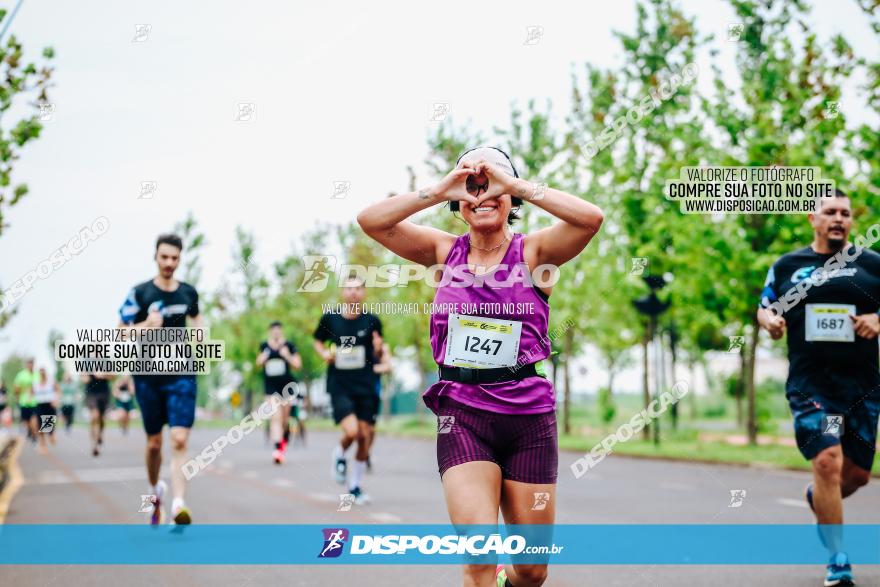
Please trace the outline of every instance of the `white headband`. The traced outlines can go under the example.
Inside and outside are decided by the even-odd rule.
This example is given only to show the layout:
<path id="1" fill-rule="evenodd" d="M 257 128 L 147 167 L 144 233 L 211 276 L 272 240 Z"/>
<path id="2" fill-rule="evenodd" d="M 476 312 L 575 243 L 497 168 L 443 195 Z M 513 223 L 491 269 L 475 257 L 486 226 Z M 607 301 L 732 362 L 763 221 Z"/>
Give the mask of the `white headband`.
<path id="1" fill-rule="evenodd" d="M 466 153 L 461 159 L 461 161 L 472 161 L 485 160 L 498 166 L 503 171 L 509 175 L 515 176 L 514 170 L 510 162 L 505 155 L 496 149 L 491 147 L 480 147 Z"/>

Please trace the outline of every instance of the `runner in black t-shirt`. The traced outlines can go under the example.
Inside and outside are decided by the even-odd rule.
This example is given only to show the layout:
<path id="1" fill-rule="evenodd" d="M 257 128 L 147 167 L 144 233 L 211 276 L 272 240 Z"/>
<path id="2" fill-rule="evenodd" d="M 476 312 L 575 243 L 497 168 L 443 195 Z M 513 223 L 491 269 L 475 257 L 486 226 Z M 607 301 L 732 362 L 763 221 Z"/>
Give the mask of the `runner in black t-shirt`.
<path id="1" fill-rule="evenodd" d="M 292 388 L 289 394 L 283 394 L 285 387 L 296 381 L 291 372 L 291 368 L 299 370 L 303 364 L 294 344 L 285 339 L 281 322 L 275 321 L 270 324 L 268 339 L 260 344 L 260 352 L 256 360 L 257 366 L 262 368 L 264 379 L 264 388 L 267 399 L 274 394 L 281 396 L 287 395 L 294 396 L 295 392 Z M 285 396 L 285 400 L 277 409 L 272 412 L 270 423 L 270 435 L 274 444 L 273 459 L 276 464 L 283 464 L 285 457 L 287 438 L 284 434 L 284 429 L 289 420 L 292 398 L 289 402 Z"/>
<path id="2" fill-rule="evenodd" d="M 379 407 L 379 400 L 376 390 L 376 375 L 373 369 L 382 348 L 382 324 L 375 315 L 360 312 L 365 292 L 363 282 L 358 279 L 348 279 L 343 286 L 343 300 L 350 313 L 323 315 L 314 333 L 316 351 L 328 363 L 327 380 L 327 390 L 330 395 L 334 421 L 341 426 L 343 434 L 333 453 L 333 470 L 338 483 L 345 484 L 347 472 L 346 451 L 356 439 L 358 447 L 349 488 L 357 503 L 369 501 L 360 486 L 369 456 L 369 440 Z"/>
<path id="3" fill-rule="evenodd" d="M 809 215 L 815 234 L 811 246 L 782 256 L 769 270 L 758 314 L 759 323 L 777 340 L 788 331 L 787 342 L 790 366 L 785 392 L 793 415 L 797 442 L 802 455 L 813 462 L 814 481 L 806 489 L 806 499 L 820 526 L 820 536 L 832 555 L 826 585 L 852 585 L 852 573 L 838 530 L 843 522 L 843 499 L 868 483 L 874 458 L 880 402 L 880 370 L 878 366 L 878 334 L 880 330 L 880 255 L 862 246 L 880 239 L 880 229 L 875 225 L 867 232 L 868 238 L 857 236 L 854 247 L 848 240 L 852 224 L 850 199 L 839 190 L 836 196 L 822 201 L 818 212 Z"/>
<path id="4" fill-rule="evenodd" d="M 187 446 L 191 428 L 194 422 L 196 402 L 196 377 L 192 375 L 135 375 L 134 380 L 136 397 L 147 437 L 146 457 L 148 478 L 154 506 L 150 519 L 151 524 L 160 524 L 162 520 L 165 483 L 160 480 L 162 431 L 165 424 L 169 425 L 172 448 L 171 476 L 173 498 L 171 512 L 175 524 L 191 524 L 191 514 L 185 504 L 186 479 L 182 468 L 187 459 Z M 174 279 L 174 273 L 179 264 L 183 243 L 179 236 L 166 234 L 157 238 L 155 256 L 159 274 L 154 278 L 135 286 L 129 293 L 119 311 L 122 326 L 139 328 L 186 327 L 188 318 L 192 327 L 201 327 L 198 292 L 192 286 Z"/>
<path id="5" fill-rule="evenodd" d="M 100 448 L 103 443 L 103 433 L 105 425 L 105 414 L 108 404 L 110 395 L 109 374 L 103 373 L 89 373 L 81 375 L 84 388 L 86 405 L 90 413 L 90 436 L 92 444 L 92 453 L 96 458 L 100 453 Z"/>

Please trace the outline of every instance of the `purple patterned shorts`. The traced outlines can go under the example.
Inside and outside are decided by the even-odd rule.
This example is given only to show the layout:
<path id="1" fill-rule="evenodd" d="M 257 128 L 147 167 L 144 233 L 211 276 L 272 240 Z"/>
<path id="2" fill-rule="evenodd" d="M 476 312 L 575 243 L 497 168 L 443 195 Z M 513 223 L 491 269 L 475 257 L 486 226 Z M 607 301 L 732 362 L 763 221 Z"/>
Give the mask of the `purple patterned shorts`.
<path id="1" fill-rule="evenodd" d="M 555 411 L 538 414 L 522 415 L 500 414 L 465 405 L 448 398 L 440 398 L 438 413 L 437 455 L 440 476 L 453 466 L 472 461 L 489 461 L 497 463 L 502 472 L 502 478 L 525 483 L 540 484 L 553 484 L 557 482 L 558 462 L 557 428 Z"/>

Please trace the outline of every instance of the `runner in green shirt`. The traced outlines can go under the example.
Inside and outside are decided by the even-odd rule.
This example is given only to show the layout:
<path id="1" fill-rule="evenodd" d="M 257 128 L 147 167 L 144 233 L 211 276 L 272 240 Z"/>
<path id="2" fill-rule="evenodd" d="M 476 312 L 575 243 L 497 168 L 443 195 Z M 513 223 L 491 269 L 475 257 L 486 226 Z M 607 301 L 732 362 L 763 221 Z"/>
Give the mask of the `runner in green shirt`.
<path id="1" fill-rule="evenodd" d="M 37 424 L 36 409 L 37 403 L 32 391 L 33 386 L 36 376 L 34 369 L 34 358 L 28 358 L 25 364 L 25 368 L 19 371 L 16 375 L 13 382 L 13 391 L 20 409 L 20 418 L 27 431 L 27 435 L 28 439 L 35 443 L 37 439 Z"/>

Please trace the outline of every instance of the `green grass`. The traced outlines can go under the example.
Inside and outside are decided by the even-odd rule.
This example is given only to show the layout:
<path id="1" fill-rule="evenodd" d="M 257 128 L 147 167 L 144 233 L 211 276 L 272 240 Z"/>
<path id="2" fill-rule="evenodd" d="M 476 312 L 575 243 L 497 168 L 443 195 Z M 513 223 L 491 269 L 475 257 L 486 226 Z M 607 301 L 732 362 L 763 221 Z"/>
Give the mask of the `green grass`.
<path id="1" fill-rule="evenodd" d="M 626 442 L 615 444 L 612 450 L 614 454 L 651 458 L 660 458 L 686 461 L 709 462 L 749 465 L 761 465 L 781 468 L 810 469 L 810 463 L 804 460 L 798 451 L 792 447 L 776 445 L 748 446 L 737 446 L 718 441 L 712 442 L 701 442 L 676 439 L 661 439 L 660 446 L 655 446 L 653 442 L 634 438 Z M 592 439 L 563 435 L 559 439 L 559 448 L 587 453 L 600 441 L 599 437 Z"/>

